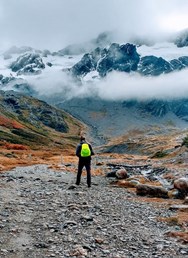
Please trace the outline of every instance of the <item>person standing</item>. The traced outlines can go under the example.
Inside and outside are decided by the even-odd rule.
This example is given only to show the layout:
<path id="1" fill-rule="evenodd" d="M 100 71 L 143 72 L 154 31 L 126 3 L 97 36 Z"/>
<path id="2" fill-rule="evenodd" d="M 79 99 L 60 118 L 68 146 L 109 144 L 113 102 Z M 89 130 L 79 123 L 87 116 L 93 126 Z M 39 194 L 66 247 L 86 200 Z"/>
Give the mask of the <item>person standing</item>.
<path id="1" fill-rule="evenodd" d="M 77 146 L 76 151 L 76 155 L 79 159 L 78 164 L 78 168 L 76 181 L 76 185 L 79 185 L 81 180 L 82 170 L 85 167 L 87 174 L 87 183 L 88 187 L 91 187 L 91 156 L 95 154 L 94 153 L 91 144 L 86 141 L 85 137 L 81 136 L 80 138 L 80 142 Z"/>

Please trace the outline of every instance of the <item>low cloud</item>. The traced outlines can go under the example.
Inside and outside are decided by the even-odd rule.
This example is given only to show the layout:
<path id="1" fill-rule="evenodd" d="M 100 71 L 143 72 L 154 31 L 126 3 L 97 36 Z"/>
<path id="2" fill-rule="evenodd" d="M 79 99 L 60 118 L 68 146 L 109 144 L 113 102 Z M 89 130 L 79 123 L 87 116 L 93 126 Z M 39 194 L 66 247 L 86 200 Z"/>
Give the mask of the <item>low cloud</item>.
<path id="1" fill-rule="evenodd" d="M 105 80 L 103 80 L 96 86 L 98 90 L 98 94 L 102 99 L 115 100 L 123 100 L 134 99 L 143 100 L 156 98 L 159 99 L 167 99 L 184 98 L 188 97 L 188 79 L 187 75 L 188 69 L 186 70 L 163 75 L 156 77 L 144 77 L 137 74 L 128 74 L 116 72 L 109 74 Z"/>
<path id="2" fill-rule="evenodd" d="M 154 99 L 167 99 L 188 98 L 188 79 L 187 75 L 188 69 L 180 71 L 162 75 L 155 77 L 146 77 L 139 75 L 135 73 L 130 74 L 119 72 L 111 72 L 107 77 L 96 82 L 86 82 L 82 84 L 76 82 L 70 77 L 60 71 L 56 71 L 47 75 L 49 76 L 42 75 L 36 79 L 36 77 L 30 78 L 29 82 L 39 94 L 45 98 L 50 98 L 58 100 L 65 100 L 77 97 L 81 98 L 86 97 L 98 97 L 102 99 L 116 101 L 126 100 L 133 99 L 141 100 Z"/>
<path id="3" fill-rule="evenodd" d="M 60 70 L 53 70 L 52 72 L 48 72 L 47 74 L 43 73 L 39 76 L 31 77 L 27 77 L 28 82 L 37 93 L 39 97 L 60 100 L 65 100 L 70 99 L 74 97 L 83 97 L 90 96 L 90 86 L 87 84 L 82 84 L 77 81 L 70 76 Z"/>

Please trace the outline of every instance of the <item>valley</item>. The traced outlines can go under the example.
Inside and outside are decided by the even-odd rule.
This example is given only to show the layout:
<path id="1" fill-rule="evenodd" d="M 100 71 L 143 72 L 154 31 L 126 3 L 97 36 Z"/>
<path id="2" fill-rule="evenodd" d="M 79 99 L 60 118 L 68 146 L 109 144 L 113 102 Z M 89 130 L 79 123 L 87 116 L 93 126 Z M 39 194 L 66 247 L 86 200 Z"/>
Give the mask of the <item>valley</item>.
<path id="1" fill-rule="evenodd" d="M 188 258 L 188 91 L 188 0 L 121 0 L 117 1 L 111 0 L 76 0 L 63 1 L 37 0 L 27 1 L 1 0 L 0 5 L 0 26 L 1 30 L 0 51 L 0 258 L 157 258 Z M 83 138 L 92 145 L 91 160 L 91 181 L 87 170 L 83 168 L 80 184 L 78 178 L 82 161 L 89 165 L 90 158 L 79 157 L 77 146 Z"/>
<path id="2" fill-rule="evenodd" d="M 187 198 L 182 189 L 175 189 L 174 180 L 188 177 L 188 100 L 185 80 L 188 67 L 187 42 L 182 37 L 166 42 L 157 42 L 150 45 L 145 42 L 141 43 L 138 39 L 131 42 L 116 43 L 107 32 L 87 44 L 71 45 L 58 51 L 38 50 L 28 47 L 13 47 L 0 55 L 0 188 L 2 209 L 0 213 L 1 248 L 0 253 L 2 257 L 117 257 L 158 257 L 183 257 L 188 253 L 186 245 L 188 240 Z M 91 191 L 86 189 L 85 181 L 86 174 L 84 170 L 82 184 L 78 188 L 74 185 L 78 160 L 74 151 L 82 134 L 93 146 L 95 155 L 92 159 L 92 183 Z M 118 178 L 118 170 L 123 170 L 127 178 Z M 11 231 L 11 237 L 6 237 Z"/>

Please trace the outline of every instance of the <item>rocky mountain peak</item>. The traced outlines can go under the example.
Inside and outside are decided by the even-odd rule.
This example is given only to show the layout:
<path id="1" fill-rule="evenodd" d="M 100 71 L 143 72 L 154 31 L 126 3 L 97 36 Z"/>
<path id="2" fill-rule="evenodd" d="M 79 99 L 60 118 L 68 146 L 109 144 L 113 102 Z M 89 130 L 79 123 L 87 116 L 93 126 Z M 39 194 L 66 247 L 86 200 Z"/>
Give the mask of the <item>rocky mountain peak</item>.
<path id="1" fill-rule="evenodd" d="M 10 67 L 13 72 L 17 72 L 18 75 L 25 74 L 37 74 L 41 72 L 42 71 L 40 70 L 45 68 L 45 66 L 43 62 L 42 59 L 38 53 L 32 52 L 33 53 L 28 52 L 30 53 L 26 53 L 18 57 L 10 66 Z"/>

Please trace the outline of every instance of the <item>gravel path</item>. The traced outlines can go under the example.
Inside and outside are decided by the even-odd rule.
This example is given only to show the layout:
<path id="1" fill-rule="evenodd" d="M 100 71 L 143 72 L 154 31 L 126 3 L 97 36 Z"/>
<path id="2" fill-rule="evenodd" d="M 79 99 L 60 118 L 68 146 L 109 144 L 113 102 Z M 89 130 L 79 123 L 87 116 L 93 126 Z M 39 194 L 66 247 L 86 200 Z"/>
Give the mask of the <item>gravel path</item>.
<path id="1" fill-rule="evenodd" d="M 78 187 L 74 187 L 75 174 L 62 172 L 54 172 L 44 165 L 26 167 L 18 168 L 0 175 L 0 257 L 13 258 L 74 257 L 111 257 L 115 258 L 134 257 L 169 257 L 188 257 L 188 247 L 184 245 L 172 238 L 167 237 L 165 233 L 171 230 L 176 230 L 175 226 L 170 227 L 165 223 L 157 221 L 157 217 L 167 217 L 172 215 L 172 211 L 170 211 L 165 208 L 157 208 L 147 203 L 135 202 L 133 199 L 134 193 L 129 193 L 126 189 L 110 187 L 108 179 L 103 177 L 92 177 L 92 188 L 87 188 L 86 183 L 86 179 L 82 177 L 82 184 Z"/>

